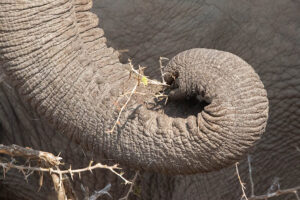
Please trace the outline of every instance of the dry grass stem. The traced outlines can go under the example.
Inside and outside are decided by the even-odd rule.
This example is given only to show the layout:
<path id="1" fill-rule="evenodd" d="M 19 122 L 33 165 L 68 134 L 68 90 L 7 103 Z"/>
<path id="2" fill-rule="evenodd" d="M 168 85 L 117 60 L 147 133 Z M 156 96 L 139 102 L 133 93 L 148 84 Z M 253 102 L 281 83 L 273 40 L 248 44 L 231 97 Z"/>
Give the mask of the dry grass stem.
<path id="1" fill-rule="evenodd" d="M 240 177 L 238 169 L 238 163 L 236 163 L 236 171 L 238 178 L 240 184 L 242 189 L 242 195 L 241 199 L 252 200 L 266 200 L 270 198 L 280 196 L 286 194 L 294 194 L 296 198 L 296 200 L 300 200 L 298 193 L 298 190 L 300 190 L 300 186 L 295 187 L 287 189 L 280 189 L 279 184 L 280 183 L 276 182 L 277 186 L 277 190 L 274 192 L 269 192 L 268 190 L 267 194 L 259 195 L 255 195 L 254 192 L 254 184 L 252 176 L 251 157 L 252 156 L 248 155 L 248 163 L 249 173 L 249 177 L 251 188 L 251 196 L 248 198 L 245 193 L 245 189 L 246 189 Z M 273 182 L 272 186 L 274 184 Z"/>
<path id="2" fill-rule="evenodd" d="M 162 83 L 166 84 L 165 83 L 163 69 L 164 67 L 162 63 L 163 60 L 170 60 L 168 58 L 164 57 L 160 57 L 159 60 L 160 71 L 161 73 Z"/>
<path id="3" fill-rule="evenodd" d="M 254 191 L 254 184 L 252 176 L 251 160 L 251 156 L 249 155 L 246 157 L 248 158 L 248 162 L 249 176 L 251 188 L 251 197 L 254 196 L 255 196 Z"/>
<path id="4" fill-rule="evenodd" d="M 247 200 L 248 200 L 248 199 L 245 193 L 245 189 L 246 189 L 244 185 L 245 185 L 242 181 L 240 176 L 239 173 L 238 167 L 238 163 L 235 164 L 236 169 L 236 173 L 240 184 L 241 185 L 242 195 L 241 199 L 243 199 L 243 198 Z"/>
<path id="5" fill-rule="evenodd" d="M 149 94 L 154 96 L 152 97 L 158 98 L 156 99 L 163 98 L 168 98 L 168 95 L 160 93 L 156 94 Z M 150 95 L 147 93 L 139 92 L 135 92 L 134 94 L 143 95 Z M 122 97 L 127 95 L 130 94 L 131 94 L 131 92 L 127 92 L 121 95 Z"/>

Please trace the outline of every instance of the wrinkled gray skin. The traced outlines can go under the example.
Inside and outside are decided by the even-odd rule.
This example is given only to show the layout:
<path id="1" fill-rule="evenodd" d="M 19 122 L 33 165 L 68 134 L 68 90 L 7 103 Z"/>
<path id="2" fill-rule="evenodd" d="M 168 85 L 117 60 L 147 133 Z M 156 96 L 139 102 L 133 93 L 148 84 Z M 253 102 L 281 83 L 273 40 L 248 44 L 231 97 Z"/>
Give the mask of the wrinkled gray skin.
<path id="1" fill-rule="evenodd" d="M 103 134 L 99 129 L 109 129 L 113 123 L 101 126 L 97 120 L 97 115 L 89 121 L 83 120 L 95 115 L 88 110 L 95 104 L 99 103 L 100 112 L 108 116 L 103 121 L 116 118 L 116 113 L 112 113 L 105 97 L 109 96 L 113 99 L 117 92 L 113 90 L 107 91 L 103 88 L 113 88 L 119 86 L 119 80 L 127 80 L 127 73 L 117 69 L 125 67 L 118 63 L 117 53 L 105 47 L 105 38 L 99 35 L 97 40 L 93 39 L 97 45 L 97 49 L 90 43 L 86 42 L 86 48 L 97 53 L 87 56 L 78 50 L 78 63 L 59 67 L 59 61 L 50 59 L 41 64 L 36 60 L 38 56 L 44 56 L 43 52 L 52 53 L 39 50 L 37 55 L 26 57 L 31 66 L 17 59 L 18 54 L 8 54 L 17 50 L 15 46 L 1 43 L 1 63 L 5 72 L 4 82 L 1 83 L 0 100 L 1 143 L 9 144 L 13 143 L 56 153 L 62 152 L 65 162 L 72 164 L 72 168 L 86 166 L 90 159 L 110 163 L 121 162 L 126 169 L 129 178 L 137 168 L 142 171 L 137 184 L 139 195 L 131 198 L 151 199 L 239 199 L 241 195 L 240 186 L 232 164 L 247 152 L 251 155 L 252 172 L 255 194 L 265 194 L 274 180 L 278 177 L 281 189 L 292 187 L 300 184 L 298 167 L 300 163 L 297 148 L 300 144 L 299 132 L 300 66 L 300 3 L 293 1 L 208 1 L 147 1 L 138 0 L 132 1 L 97 1 L 93 7 L 100 19 L 100 27 L 104 30 L 108 45 L 121 52 L 128 51 L 119 55 L 121 61 L 126 61 L 128 57 L 134 58 L 134 63 L 147 66 L 145 73 L 154 78 L 160 78 L 158 63 L 159 55 L 170 58 L 187 49 L 200 48 L 218 49 L 236 54 L 250 64 L 259 75 L 266 88 L 270 105 L 269 118 L 266 132 L 250 151 L 248 149 L 259 137 L 252 138 L 249 143 L 238 143 L 240 148 L 234 148 L 234 142 L 228 149 L 234 149 L 234 154 L 225 154 L 224 163 L 217 162 L 209 169 L 201 164 L 208 162 L 210 157 L 213 162 L 221 155 L 211 150 L 207 156 L 201 157 L 201 152 L 189 157 L 186 151 L 179 150 L 178 161 L 172 153 L 165 155 L 161 152 L 173 152 L 172 146 L 168 146 L 169 137 L 163 130 L 161 136 L 157 132 L 148 134 L 156 137 L 152 140 L 144 136 L 148 131 L 128 132 L 128 127 L 117 130 L 109 136 Z M 11 199 L 45 199 L 45 195 L 51 197 L 52 192 L 51 183 L 47 178 L 40 192 L 36 193 L 38 186 L 37 175 L 32 175 L 29 180 L 30 184 L 26 184 L 21 174 L 11 171 L 1 183 L 1 196 L 8 194 Z M 82 175 L 82 180 L 75 179 L 74 187 L 81 199 L 80 183 L 86 186 L 92 191 L 101 189 L 108 183 L 114 184 L 111 192 L 115 200 L 126 193 L 128 187 L 123 186 L 117 177 L 103 170 L 96 170 L 93 175 L 88 174 Z M 61 73 L 64 79 L 58 80 L 73 80 L 78 90 L 83 92 L 83 96 L 94 96 L 95 100 L 91 103 L 88 98 L 81 106 L 75 105 L 82 97 L 58 82 L 60 90 L 46 84 L 51 74 L 51 68 L 73 70 L 72 65 L 86 73 L 80 77 L 76 71 L 71 74 L 55 71 L 56 77 Z M 247 158 L 243 157 L 239 166 L 241 177 L 246 184 L 246 194 L 251 195 Z M 39 34 L 24 34 L 19 37 L 43 44 L 48 38 L 43 36 L 45 27 L 38 23 Z M 78 120 L 64 117 L 69 113 L 58 113 L 66 107 L 78 111 Z M 96 75 L 88 73 L 92 67 L 85 60 L 88 56 L 100 68 Z M 161 146 L 162 141 L 166 142 L 167 151 L 152 152 Z M 35 68 L 40 69 L 48 74 L 37 79 Z M 53 102 L 57 93 L 61 103 L 53 110 Z M 109 86 L 101 87 L 100 91 L 95 90 L 95 85 L 106 84 L 105 80 L 110 80 Z M 196 67 L 195 72 L 196 76 L 187 80 L 200 80 L 198 76 L 207 72 L 199 72 Z M 199 143 L 192 143 L 188 140 L 183 146 L 187 149 Z M 26 75 L 18 72 L 23 65 L 28 66 Z M 58 20 L 53 27 L 54 35 L 62 22 Z M 129 107 L 134 109 L 140 100 L 136 98 Z M 19 26 L 32 27 L 34 23 L 27 24 L 22 22 L 23 14 Z M 147 116 L 142 117 L 145 109 L 136 114 L 143 120 L 147 120 Z M 167 109 L 170 118 L 175 118 L 178 114 Z M 277 199 L 294 199 L 294 195 L 285 195 Z M 129 118 L 129 128 L 135 127 L 135 121 Z M 134 136 L 140 137 L 140 143 L 132 143 Z M 60 96 L 59 91 L 70 91 L 67 95 Z M 86 19 L 88 16 L 78 14 L 78 19 Z M 107 140 L 117 134 L 121 139 Z M 132 155 L 128 146 L 131 146 L 137 155 Z M 159 119 L 151 130 L 161 125 Z M 73 49 L 78 49 L 82 44 L 75 43 Z M 87 28 L 83 25 L 79 31 L 84 33 Z M 32 44 L 24 55 L 30 55 Z M 124 117 L 132 114 L 130 110 L 125 112 Z M 202 56 L 191 56 L 193 61 Z M 49 86 L 51 95 L 45 95 Z M 181 119 L 190 116 L 181 114 Z M 68 41 L 71 33 L 65 35 Z M 142 149 L 147 149 L 147 153 L 142 153 Z M 184 90 L 185 95 L 192 92 Z M 164 173 L 177 174 L 184 175 L 168 175 Z M 224 137 L 220 142 L 229 140 Z M 243 74 L 247 72 L 238 75 L 243 80 Z M 69 99 L 75 99 L 66 105 Z M 200 152 L 202 146 L 196 146 Z M 7 14 L 0 14 L 4 19 Z M 184 80 L 182 85 L 189 85 Z M 212 144 L 219 144 L 219 139 Z M 12 30 L 9 26 L 2 28 Z M 99 28 L 98 35 L 103 34 Z M 84 80 L 88 83 L 81 86 Z M 129 83 L 128 90 L 133 87 Z M 196 172 L 214 171 L 209 173 Z M 63 19 L 69 19 L 67 14 Z M 66 45 L 60 41 L 60 46 Z M 91 126 L 97 123 L 99 127 Z M 190 67 L 183 71 L 190 71 Z M 215 171 L 223 167 L 227 168 Z"/>

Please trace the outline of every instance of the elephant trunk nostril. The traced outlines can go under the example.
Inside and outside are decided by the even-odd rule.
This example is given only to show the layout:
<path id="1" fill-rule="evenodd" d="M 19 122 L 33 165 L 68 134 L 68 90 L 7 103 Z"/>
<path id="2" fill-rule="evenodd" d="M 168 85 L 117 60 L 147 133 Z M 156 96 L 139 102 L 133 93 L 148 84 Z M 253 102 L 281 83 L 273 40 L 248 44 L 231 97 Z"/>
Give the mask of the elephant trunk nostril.
<path id="1" fill-rule="evenodd" d="M 168 94 L 168 102 L 164 109 L 164 113 L 172 123 L 172 127 L 167 130 L 172 130 L 174 135 L 182 135 L 184 140 L 184 136 L 191 135 L 197 138 L 200 142 L 196 144 L 191 141 L 190 142 L 199 149 L 199 154 L 195 153 L 193 161 L 200 167 L 202 171 L 209 171 L 219 169 L 237 161 L 256 140 L 258 140 L 265 129 L 268 116 L 268 100 L 263 85 L 250 65 L 237 56 L 230 53 L 216 50 L 206 49 L 192 49 L 180 53 L 170 60 L 168 64 L 164 69 L 165 76 L 164 77 L 166 82 L 171 85 Z M 181 148 L 184 153 L 190 149 Z"/>
<path id="2" fill-rule="evenodd" d="M 165 82 L 169 85 L 173 85 L 172 84 L 174 80 L 174 78 L 173 78 L 171 73 L 165 73 L 163 79 L 164 77 Z"/>
<path id="3" fill-rule="evenodd" d="M 165 72 L 163 77 L 165 81 L 168 85 L 174 85 L 176 81 L 179 76 L 179 72 L 177 71 L 175 71 L 171 73 L 169 72 Z"/>
<path id="4" fill-rule="evenodd" d="M 166 83 L 170 85 L 169 91 L 166 91 L 168 98 L 167 104 L 164 108 L 164 113 L 171 117 L 177 117 L 186 119 L 190 116 L 194 116 L 197 117 L 199 113 L 203 111 L 205 107 L 211 103 L 211 99 L 206 92 L 205 87 L 196 84 L 195 79 L 193 72 L 189 69 L 185 71 L 180 69 L 173 68 L 175 64 L 170 62 L 166 68 L 164 75 L 164 79 Z"/>
<path id="5" fill-rule="evenodd" d="M 186 119 L 191 116 L 193 116 L 197 117 L 199 112 L 200 114 L 209 103 L 200 99 L 196 96 L 192 96 L 188 97 L 181 93 L 180 94 L 176 94 L 177 96 L 173 95 L 175 96 L 169 94 L 168 104 L 164 107 L 164 113 L 170 117 L 175 118 L 181 118 Z M 169 92 L 172 93 L 173 91 Z"/>

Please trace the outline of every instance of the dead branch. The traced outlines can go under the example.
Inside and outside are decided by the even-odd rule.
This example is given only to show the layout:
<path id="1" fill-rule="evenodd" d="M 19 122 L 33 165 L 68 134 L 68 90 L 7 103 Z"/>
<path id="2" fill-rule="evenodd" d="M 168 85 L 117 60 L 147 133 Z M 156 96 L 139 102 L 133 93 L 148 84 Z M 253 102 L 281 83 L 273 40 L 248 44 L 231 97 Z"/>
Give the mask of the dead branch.
<path id="1" fill-rule="evenodd" d="M 170 60 L 168 58 L 164 57 L 160 57 L 159 60 L 160 71 L 161 73 L 162 83 L 166 84 L 165 83 L 163 69 L 164 67 L 162 63 L 163 60 Z"/>
<path id="2" fill-rule="evenodd" d="M 65 191 L 65 193 L 68 198 L 68 200 L 76 200 L 80 199 L 78 198 L 74 188 L 69 177 L 68 175 L 67 177 L 66 173 L 64 176 L 63 174 L 63 184 Z"/>
<path id="3" fill-rule="evenodd" d="M 99 163 L 93 165 L 93 161 L 90 162 L 88 167 L 77 169 L 71 169 L 71 165 L 68 170 L 60 170 L 59 165 L 63 164 L 59 161 L 63 158 L 54 155 L 50 153 L 31 149 L 32 148 L 24 148 L 17 145 L 5 146 L 7 145 L 0 144 L 0 154 L 10 155 L 12 158 L 10 162 L 4 162 L 0 161 L 0 165 L 3 169 L 3 173 L 4 179 L 6 174 L 11 168 L 16 169 L 23 173 L 26 181 L 29 176 L 35 172 L 39 172 L 40 176 L 39 183 L 40 189 L 43 184 L 44 171 L 50 174 L 52 179 L 58 200 L 64 200 L 71 196 L 74 200 L 76 196 L 74 190 L 71 185 L 72 184 L 66 181 L 69 180 L 66 176 L 68 173 L 73 181 L 74 174 L 78 174 L 79 177 L 81 177 L 81 173 L 88 171 L 92 172 L 92 170 L 100 168 L 101 169 L 107 169 L 119 177 L 127 184 L 133 184 L 125 178 L 124 178 L 122 174 L 115 171 L 122 169 L 116 165 L 110 166 Z M 34 159 L 40 161 L 42 160 L 46 163 L 36 163 L 37 166 L 31 166 L 29 161 L 26 166 L 24 165 L 19 165 L 15 164 L 16 160 L 12 157 L 22 157 L 30 159 Z M 89 199 L 94 200 L 92 199 L 98 195 L 108 192 L 109 188 L 105 188 L 95 193 Z M 48 167 L 41 167 L 46 166 Z"/>
<path id="4" fill-rule="evenodd" d="M 58 168 L 56 169 L 50 168 L 34 167 L 30 166 L 16 165 L 11 162 L 7 163 L 0 162 L 0 166 L 5 169 L 9 169 L 12 168 L 17 169 L 20 171 L 33 171 L 44 172 L 48 172 L 51 174 L 56 174 L 60 176 L 60 180 L 62 180 L 62 175 L 65 174 L 70 174 L 72 178 L 75 173 L 79 174 L 83 172 L 90 171 L 90 172 L 95 169 L 107 169 L 121 178 L 125 183 L 125 185 L 128 184 L 132 184 L 132 182 L 123 177 L 121 174 L 116 171 L 116 169 L 121 169 L 116 165 L 110 166 L 99 163 L 92 165 L 91 164 L 87 167 L 73 170 L 67 169 L 69 170 L 61 170 Z"/>
<path id="5" fill-rule="evenodd" d="M 129 196 L 133 191 L 133 188 L 135 184 L 137 178 L 139 174 L 139 170 L 138 172 L 137 170 L 134 176 L 134 177 L 131 182 L 133 183 L 129 185 L 131 186 L 130 187 L 128 191 L 125 196 L 119 199 L 120 200 L 128 200 Z"/>
<path id="6" fill-rule="evenodd" d="M 162 83 L 155 80 L 152 80 L 148 78 L 142 73 L 143 69 L 139 66 L 139 68 L 138 70 L 134 69 L 131 58 L 130 60 L 129 58 L 129 64 L 131 68 L 130 71 L 130 79 L 132 72 L 135 76 L 136 74 L 137 82 L 130 92 L 127 92 L 122 95 L 122 96 L 126 96 L 127 98 L 126 102 L 125 103 L 121 108 L 118 114 L 118 116 L 111 130 L 107 131 L 108 133 L 112 133 L 119 122 L 121 115 L 124 110 L 128 104 L 131 99 L 132 95 L 135 94 L 147 95 L 146 93 L 136 92 L 137 86 L 139 86 L 140 82 L 141 82 L 146 86 L 149 84 L 155 85 L 166 86 L 168 87 L 169 85 L 164 82 L 163 73 L 162 75 L 161 73 L 163 82 Z M 166 104 L 168 97 L 168 95 L 160 94 L 152 94 L 155 98 L 159 99 L 160 98 L 166 98 Z M 168 59 L 166 58 L 161 57 L 160 60 L 160 64 L 162 59 Z M 129 97 L 126 95 L 129 94 Z M 162 69 L 162 65 L 161 63 L 161 67 Z"/>
<path id="7" fill-rule="evenodd" d="M 61 179 L 58 175 L 53 173 L 52 175 L 51 173 L 51 177 L 53 182 L 57 197 L 57 200 L 65 200 L 67 199 L 65 191 L 63 184 L 61 184 Z"/>
<path id="8" fill-rule="evenodd" d="M 142 74 L 133 67 L 132 61 L 131 59 L 127 60 L 129 61 L 129 64 L 131 68 L 130 71 L 130 73 L 132 73 L 136 75 L 138 80 L 141 80 L 145 78 L 146 79 L 148 84 L 155 85 L 157 85 L 169 87 L 169 85 L 164 82 L 165 81 L 161 82 L 154 80 L 149 79 L 149 78 Z M 162 78 L 164 81 L 163 77 Z"/>
<path id="9" fill-rule="evenodd" d="M 52 166 L 57 166 L 61 164 L 60 161 L 62 158 L 58 156 L 54 156 L 52 153 L 41 151 L 35 150 L 27 147 L 27 148 L 22 147 L 14 144 L 10 146 L 5 146 L 7 145 L 0 144 L 0 154 L 4 154 L 8 155 L 12 157 L 20 157 L 32 159 L 42 160 L 48 163 Z"/>

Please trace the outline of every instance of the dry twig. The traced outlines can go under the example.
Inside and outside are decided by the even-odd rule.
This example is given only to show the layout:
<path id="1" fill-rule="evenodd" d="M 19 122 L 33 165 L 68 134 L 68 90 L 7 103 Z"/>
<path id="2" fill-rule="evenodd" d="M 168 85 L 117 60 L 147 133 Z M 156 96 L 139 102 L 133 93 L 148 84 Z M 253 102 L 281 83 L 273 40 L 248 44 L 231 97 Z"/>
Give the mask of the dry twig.
<path id="1" fill-rule="evenodd" d="M 165 81 L 161 82 L 154 80 L 152 80 L 147 77 L 139 72 L 141 70 L 137 71 L 139 70 L 134 69 L 133 64 L 132 66 L 132 61 L 133 60 L 129 59 L 129 64 L 131 68 L 130 71 L 131 75 L 132 73 L 136 75 L 138 80 L 146 79 L 148 84 L 153 85 L 157 85 L 169 87 L 169 85 L 164 82 Z M 164 80 L 163 78 L 162 76 L 162 80 Z M 140 69 L 140 67 L 138 68 Z"/>
<path id="2" fill-rule="evenodd" d="M 55 192 L 56 190 L 57 199 L 60 200 L 65 200 L 67 199 L 66 194 L 64 187 L 64 185 L 60 183 L 63 182 L 60 180 L 62 180 L 57 174 L 53 173 L 52 175 L 51 173 L 51 177 L 54 185 Z"/>
<path id="3" fill-rule="evenodd" d="M 255 196 L 254 191 L 254 184 L 252 176 L 252 172 L 251 161 L 251 157 L 249 154 L 247 158 L 248 158 L 248 164 L 249 176 L 251 188 L 251 197 Z"/>
<path id="4" fill-rule="evenodd" d="M 130 77 L 128 78 L 131 78 L 132 73 L 136 76 L 137 80 L 137 82 L 130 92 L 127 92 L 122 95 L 122 96 L 126 96 L 127 98 L 126 102 L 125 103 L 121 108 L 118 114 L 118 116 L 111 130 L 107 131 L 108 133 L 112 133 L 119 122 L 121 115 L 124 110 L 128 104 L 131 99 L 132 95 L 135 94 L 147 95 L 146 93 L 136 92 L 137 86 L 139 86 L 140 82 L 142 82 L 146 87 L 148 84 L 153 85 L 158 85 L 166 87 L 167 86 L 168 88 L 169 84 L 168 86 L 164 81 L 163 75 L 162 73 L 162 78 L 163 82 L 162 83 L 155 80 L 152 80 L 147 77 L 142 73 L 143 69 L 139 66 L 139 68 L 138 70 L 134 69 L 134 67 L 130 58 L 129 60 L 129 64 L 131 68 L 130 71 Z M 165 95 L 160 93 L 158 94 L 153 94 L 154 97 L 158 99 L 160 98 L 164 98 L 168 99 L 168 95 Z M 161 60 L 163 59 L 167 59 L 161 57 L 160 59 L 161 69 L 162 71 L 162 67 Z M 129 94 L 129 97 L 126 95 Z M 166 100 L 165 104 L 167 102 Z M 116 104 L 118 103 L 117 101 Z"/>
<path id="5" fill-rule="evenodd" d="M 131 184 L 129 189 L 125 196 L 119 199 L 120 200 L 128 200 L 129 196 L 133 191 L 133 188 L 137 178 L 139 174 L 139 170 L 138 172 L 137 170 L 134 176 L 134 177 L 131 182 L 133 183 Z"/>
<path id="6" fill-rule="evenodd" d="M 164 67 L 162 63 L 163 60 L 170 60 L 168 58 L 164 57 L 160 57 L 159 62 L 161 75 L 162 81 L 162 83 L 166 84 L 165 83 L 163 69 Z"/>
<path id="7" fill-rule="evenodd" d="M 107 169 L 121 178 L 125 183 L 125 185 L 128 184 L 132 184 L 132 182 L 123 177 L 121 174 L 116 171 L 116 169 L 121 169 L 116 165 L 110 166 L 99 163 L 92 165 L 92 160 L 90 164 L 88 167 L 77 169 L 71 170 L 73 169 L 64 170 L 60 170 L 58 167 L 57 169 L 49 168 L 36 167 L 28 166 L 16 165 L 11 162 L 7 163 L 0 162 L 0 166 L 6 170 L 12 168 L 17 169 L 23 172 L 28 171 L 48 172 L 51 174 L 56 174 L 60 176 L 60 185 L 61 183 L 63 174 L 70 174 L 71 178 L 72 176 L 73 178 L 74 174 L 78 174 L 80 177 L 80 173 L 88 171 L 90 171 L 90 172 L 95 169 Z"/>
<path id="8" fill-rule="evenodd" d="M 246 189 L 244 185 L 245 185 L 242 181 L 239 174 L 238 166 L 238 162 L 235 164 L 237 176 L 240 184 L 241 185 L 242 195 L 241 199 L 245 198 L 247 200 L 248 200 L 248 199 L 245 193 L 245 189 Z"/>
<path id="9" fill-rule="evenodd" d="M 99 168 L 103 169 L 107 169 L 119 177 L 127 184 L 133 184 L 125 178 L 124 178 L 122 174 L 117 172 L 120 168 L 116 165 L 110 166 L 99 163 L 93 165 L 93 161 L 90 162 L 88 167 L 77 169 L 71 169 L 71 165 L 68 170 L 60 170 L 59 165 L 61 165 L 61 157 L 55 156 L 51 153 L 39 151 L 28 148 L 21 147 L 17 145 L 5 146 L 7 145 L 0 144 L 0 153 L 8 155 L 12 157 L 23 157 L 29 159 L 34 159 L 40 161 L 44 161 L 44 163 L 38 162 L 36 165 L 38 166 L 30 166 L 30 162 L 28 162 L 28 165 L 19 165 L 15 164 L 16 160 L 12 158 L 10 162 L 4 162 L 0 161 L 0 165 L 3 169 L 3 174 L 5 179 L 5 175 L 11 168 L 16 169 L 23 173 L 26 180 L 35 171 L 40 173 L 39 187 L 41 187 L 43 183 L 44 172 L 48 172 L 51 176 L 57 196 L 58 200 L 63 200 L 67 198 L 66 189 L 72 192 L 72 188 L 64 183 L 63 176 L 69 174 L 73 181 L 74 174 L 78 174 L 79 177 L 81 177 L 80 173 L 88 171 L 92 172 L 92 170 Z M 105 188 L 95 193 L 93 197 L 108 191 L 109 188 Z M 46 166 L 48 167 L 42 167 L 38 165 Z"/>
<path id="10" fill-rule="evenodd" d="M 136 83 L 134 87 L 130 93 L 129 97 L 128 97 L 126 102 L 125 103 L 121 108 L 117 118 L 111 130 L 107 132 L 111 133 L 113 132 L 116 126 L 119 122 L 119 120 L 123 111 L 126 107 L 135 91 L 136 91 L 136 89 L 138 85 L 138 83 Z"/>
<path id="11" fill-rule="evenodd" d="M 238 167 L 238 163 L 236 163 L 236 171 L 242 190 L 242 195 L 241 199 L 245 198 L 247 200 L 266 200 L 270 198 L 280 196 L 286 194 L 294 194 L 296 198 L 296 200 L 300 200 L 300 198 L 298 194 L 298 190 L 300 190 L 300 186 L 295 187 L 287 189 L 280 189 L 279 184 L 280 183 L 275 183 L 278 184 L 277 190 L 274 192 L 267 192 L 267 194 L 259 195 L 255 195 L 254 192 L 254 184 L 252 176 L 251 157 L 252 156 L 248 155 L 248 162 L 249 172 L 249 176 L 251 187 L 251 196 L 248 198 L 245 193 L 245 188 L 244 184 L 241 179 L 239 174 Z"/>

